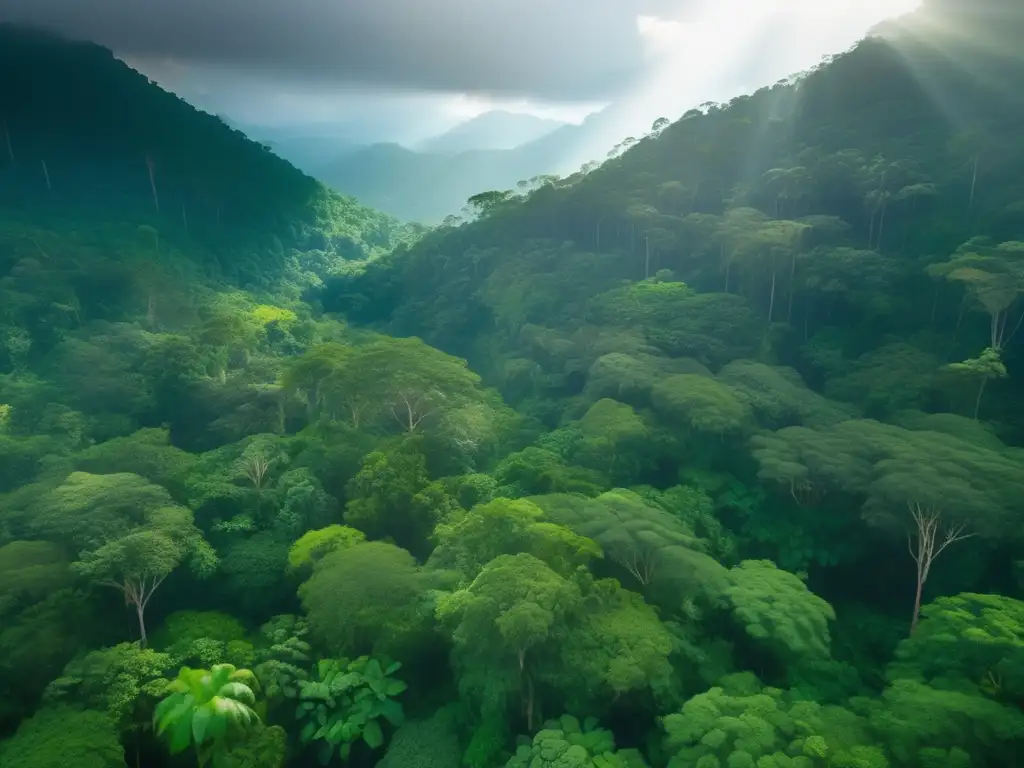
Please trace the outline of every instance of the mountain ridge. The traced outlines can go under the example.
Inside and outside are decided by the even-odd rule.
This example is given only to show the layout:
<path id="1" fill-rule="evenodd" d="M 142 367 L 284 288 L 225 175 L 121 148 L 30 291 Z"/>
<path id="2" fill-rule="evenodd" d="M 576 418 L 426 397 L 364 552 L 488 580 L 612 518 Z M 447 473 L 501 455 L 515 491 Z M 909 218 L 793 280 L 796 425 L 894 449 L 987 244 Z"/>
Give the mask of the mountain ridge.
<path id="1" fill-rule="evenodd" d="M 455 154 L 476 150 L 510 150 L 541 138 L 567 124 L 563 121 L 539 117 L 531 114 L 517 113 L 506 110 L 490 110 L 457 124 L 443 133 L 413 144 L 409 148 L 422 152 L 434 154 Z"/>

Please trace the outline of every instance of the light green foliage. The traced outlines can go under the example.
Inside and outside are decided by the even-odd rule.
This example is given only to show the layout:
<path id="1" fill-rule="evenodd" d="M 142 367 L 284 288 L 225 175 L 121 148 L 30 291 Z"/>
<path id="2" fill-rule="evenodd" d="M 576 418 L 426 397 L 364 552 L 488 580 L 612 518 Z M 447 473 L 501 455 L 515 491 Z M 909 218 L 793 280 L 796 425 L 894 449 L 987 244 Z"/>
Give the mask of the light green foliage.
<path id="1" fill-rule="evenodd" d="M 203 766 L 227 750 L 232 741 L 252 728 L 260 721 L 252 707 L 256 704 L 255 691 L 258 685 L 252 673 L 246 669 L 237 669 L 229 664 L 216 664 L 208 670 L 182 667 L 176 679 L 169 683 L 167 696 L 158 705 L 153 716 L 156 734 L 166 739 L 172 755 L 180 753 L 191 747 L 196 750 L 199 765 Z"/>
<path id="2" fill-rule="evenodd" d="M 505 768 L 646 768 L 647 764 L 636 750 L 616 751 L 614 739 L 610 731 L 598 727 L 596 721 L 590 720 L 581 725 L 577 719 L 570 715 L 565 715 L 557 720 L 546 722 L 529 743 L 521 745 L 514 756 L 506 764 Z"/>
<path id="3" fill-rule="evenodd" d="M 297 572 L 309 570 L 326 555 L 337 549 L 344 549 L 365 541 L 365 535 L 360 531 L 343 525 L 332 525 L 325 528 L 308 531 L 292 544 L 288 553 L 288 566 L 290 571 Z"/>
<path id="4" fill-rule="evenodd" d="M 66 544 L 75 552 L 98 549 L 106 543 L 125 535 L 135 528 L 144 525 L 161 510 L 175 506 L 167 490 L 138 475 L 128 473 L 94 474 L 74 472 L 58 487 L 46 494 L 33 506 L 30 522 L 31 531 L 38 537 Z"/>
<path id="5" fill-rule="evenodd" d="M 948 434 L 966 442 L 974 443 L 986 448 L 999 451 L 1005 446 L 990 426 L 970 418 L 951 413 L 926 413 L 912 410 L 900 412 L 894 416 L 893 423 L 907 429 Z"/>
<path id="6" fill-rule="evenodd" d="M 707 365 L 720 364 L 736 357 L 744 357 L 756 348 L 757 332 L 752 313 L 741 297 L 724 294 L 698 294 L 682 283 L 652 279 L 612 290 L 595 298 L 591 303 L 593 316 L 600 324 L 621 327 L 640 327 L 650 342 L 672 357 L 692 357 Z"/>
<path id="7" fill-rule="evenodd" d="M 153 594 L 167 576 L 188 558 L 193 571 L 200 577 L 209 576 L 216 567 L 216 555 L 194 524 L 191 510 L 173 504 L 166 490 L 132 474 L 94 475 L 75 471 L 58 487 L 42 497 L 33 510 L 31 526 L 43 538 L 52 538 L 79 553 L 80 559 L 71 566 L 75 571 L 89 579 L 122 592 L 126 604 L 135 608 L 142 642 L 146 642 L 144 611 Z"/>
<path id="8" fill-rule="evenodd" d="M 706 542 L 709 553 L 718 561 L 726 564 L 735 559 L 737 544 L 733 535 L 722 523 L 716 514 L 715 503 L 705 489 L 692 485 L 677 485 L 661 491 L 646 485 L 632 489 L 650 505 L 660 507 L 676 517 L 689 529 Z"/>
<path id="9" fill-rule="evenodd" d="M 562 644 L 561 663 L 565 678 L 564 692 L 571 702 L 573 711 L 598 711 L 598 707 L 634 691 L 649 690 L 657 696 L 665 696 L 672 688 L 673 669 L 669 659 L 676 649 L 676 638 L 659 619 L 655 610 L 646 604 L 639 594 L 623 589 L 614 579 L 596 581 L 584 594 L 584 604 Z"/>
<path id="10" fill-rule="evenodd" d="M 956 596 L 940 597 L 923 607 L 920 622 L 912 635 L 901 642 L 896 651 L 896 659 L 887 671 L 890 679 L 910 678 L 925 682 L 937 688 L 962 687 L 964 683 L 970 683 L 999 701 L 1018 701 L 1024 690 L 1024 602 L 1005 596 L 965 593 Z"/>
<path id="11" fill-rule="evenodd" d="M 383 759 L 378 762 L 376 768 L 458 768 L 462 765 L 458 721 L 451 707 L 444 707 L 425 719 L 407 721 L 395 731 Z"/>
<path id="12" fill-rule="evenodd" d="M 705 553 L 705 546 L 679 518 L 661 508 L 647 504 L 641 496 L 618 488 L 594 499 L 565 495 L 538 496 L 532 499 L 553 520 L 597 542 L 605 552 L 605 558 L 617 564 L 629 578 L 640 586 L 651 601 L 673 612 L 681 609 L 686 602 L 697 598 L 713 602 L 719 600 L 729 582 L 729 571 Z"/>
<path id="13" fill-rule="evenodd" d="M 95 711 L 79 711 L 66 707 L 42 709 L 33 716 L 23 722 L 13 737 L 0 743 L 0 763 L 6 768 L 54 768 L 58 766 L 74 766 L 78 768 L 122 768 L 125 764 L 125 756 L 115 726 L 105 714 Z"/>
<path id="14" fill-rule="evenodd" d="M 715 379 L 696 374 L 681 374 L 659 381 L 652 390 L 652 400 L 655 411 L 676 423 L 698 432 L 703 432 L 716 436 L 739 432 L 751 426 L 753 419 L 753 412 L 749 404 L 735 394 L 731 388 Z"/>
<path id="15" fill-rule="evenodd" d="M 824 768 L 841 765 L 889 768 L 885 758 L 867 743 L 864 723 L 852 713 L 835 707 L 823 707 L 815 702 L 792 699 L 777 688 L 761 688 L 751 674 L 745 673 L 726 678 L 717 686 L 688 700 L 679 712 L 662 718 L 662 725 L 666 733 L 665 750 L 671 756 L 667 768 L 734 768 Z"/>
<path id="16" fill-rule="evenodd" d="M 218 611 L 201 611 L 183 610 L 170 614 L 166 619 L 161 629 L 154 636 L 154 646 L 171 651 L 185 647 L 197 639 L 206 638 L 222 642 L 244 639 L 246 633 L 243 625 L 234 616 Z"/>
<path id="17" fill-rule="evenodd" d="M 983 397 L 989 382 L 1008 378 L 1008 372 L 999 349 L 991 346 L 986 348 L 977 356 L 945 366 L 944 370 L 955 378 L 968 383 L 976 387 L 976 394 L 974 398 L 973 409 L 970 413 L 976 421 L 981 411 Z"/>
<path id="18" fill-rule="evenodd" d="M 285 473 L 290 463 L 289 438 L 271 434 L 254 434 L 230 444 L 205 452 L 199 456 L 186 482 L 188 501 L 201 520 L 225 521 L 244 516 L 250 530 L 269 524 L 277 512 L 277 500 L 271 490 L 272 484 Z"/>
<path id="19" fill-rule="evenodd" d="M 809 591 L 805 583 L 793 574 L 779 569 L 770 561 L 751 561 L 747 560 L 730 571 L 732 586 L 726 591 L 736 619 L 745 629 L 749 636 L 786 660 L 814 657 L 826 658 L 830 656 L 829 622 L 835 620 L 835 612 L 826 601 Z"/>
<path id="20" fill-rule="evenodd" d="M 833 489 L 867 497 L 864 511 L 869 521 L 884 525 L 906 518 L 911 510 L 917 507 L 949 516 L 948 522 L 967 521 L 975 532 L 996 536 L 1004 522 L 1007 511 L 1017 508 L 1024 495 L 1023 458 L 1005 449 L 995 449 L 945 433 L 909 430 L 869 420 L 844 422 L 824 431 L 793 427 L 753 438 L 754 455 L 760 463 L 760 478 L 777 482 L 795 493 L 819 493 Z"/>
<path id="21" fill-rule="evenodd" d="M 318 662 L 308 679 L 298 681 L 296 717 L 304 723 L 299 737 L 302 743 L 319 742 L 318 755 L 321 764 L 326 765 L 333 759 L 336 750 L 341 760 L 347 760 L 353 743 L 361 739 L 373 750 L 384 744 L 383 720 L 397 727 L 404 723 L 403 705 L 395 699 L 408 688 L 404 682 L 391 676 L 401 668 L 400 663 L 362 656 L 352 661 L 345 659 L 325 659 Z"/>
<path id="22" fill-rule="evenodd" d="M 598 357 L 588 371 L 585 393 L 594 399 L 610 398 L 637 406 L 643 406 L 649 403 L 651 390 L 659 378 L 676 374 L 692 374 L 712 376 L 711 372 L 701 363 L 693 359 L 660 357 L 644 353 L 628 354 L 621 352 L 613 352 Z"/>
<path id="23" fill-rule="evenodd" d="M 717 376 L 718 380 L 732 388 L 733 393 L 751 407 L 759 423 L 766 428 L 774 429 L 801 424 L 810 427 L 827 427 L 856 416 L 854 408 L 830 400 L 808 388 L 797 371 L 790 368 L 774 367 L 748 360 L 736 360 L 723 367 Z"/>
<path id="24" fill-rule="evenodd" d="M 127 437 L 118 437 L 87 448 L 74 456 L 73 460 L 75 469 L 88 473 L 105 474 L 120 472 L 133 473 L 167 489 L 176 501 L 185 502 L 185 481 L 196 460 L 193 455 L 171 445 L 169 432 L 165 429 L 142 429 Z"/>
<path id="25" fill-rule="evenodd" d="M 299 588 L 299 595 L 308 615 L 311 633 L 317 644 L 325 648 L 348 653 L 373 652 L 398 656 L 400 648 L 415 637 L 428 617 L 419 608 L 428 584 L 412 556 L 404 550 L 383 542 L 368 542 L 329 553 L 318 563 L 311 578 Z"/>
<path id="26" fill-rule="evenodd" d="M 159 631 L 154 634 L 154 646 L 170 655 L 175 663 L 193 663 L 211 665 L 219 661 L 229 661 L 239 665 L 251 663 L 253 651 L 251 644 L 245 640 L 246 630 L 235 617 L 218 611 L 197 611 L 185 610 L 170 614 Z"/>
<path id="27" fill-rule="evenodd" d="M 89 710 L 104 712 L 120 731 L 142 727 L 142 720 L 149 716 L 145 714 L 166 692 L 167 681 L 163 678 L 171 669 L 175 660 L 170 654 L 142 648 L 133 643 L 123 643 L 113 647 L 91 651 L 72 661 L 58 678 L 47 687 L 43 700 L 54 706 L 75 704 Z"/>
<path id="28" fill-rule="evenodd" d="M 898 764 L 929 766 L 929 759 L 934 760 L 946 751 L 955 752 L 962 750 L 971 756 L 971 764 L 994 765 L 1010 765 L 1014 763 L 1024 736 L 1024 714 L 1015 706 L 1008 706 L 974 693 L 934 688 L 911 679 L 899 679 L 885 690 L 881 701 L 874 704 L 871 710 L 871 725 L 883 738 Z M 954 755 L 950 754 L 951 764 L 958 764 Z M 940 760 L 931 764 L 944 765 Z"/>
<path id="29" fill-rule="evenodd" d="M 1014 328 L 1009 322 L 1009 315 L 1019 298 L 1024 292 L 1024 242 L 1012 241 L 995 244 L 989 238 L 979 237 L 968 241 L 959 247 L 948 261 L 930 265 L 927 270 L 931 275 L 962 284 L 981 309 L 990 316 L 990 347 L 998 352 L 1013 334 Z"/>
<path id="30" fill-rule="evenodd" d="M 437 546 L 430 561 L 432 567 L 456 569 L 469 582 L 491 561 L 500 555 L 531 554 L 567 578 L 578 567 L 602 555 L 597 544 L 565 527 L 545 520 L 543 510 L 531 501 L 499 498 L 487 503 L 453 513 L 434 530 Z"/>
<path id="31" fill-rule="evenodd" d="M 649 450 L 652 439 L 652 431 L 642 418 L 629 406 L 611 399 L 605 398 L 592 405 L 578 424 L 582 438 L 575 452 L 574 461 L 602 472 L 614 482 L 626 482 L 638 476 L 650 463 Z"/>
<path id="32" fill-rule="evenodd" d="M 479 377 L 468 369 L 465 362 L 426 345 L 421 340 L 378 337 L 368 343 L 351 347 L 336 345 L 312 350 L 285 379 L 286 385 L 304 392 L 308 404 L 318 413 L 347 418 L 357 428 L 374 424 L 395 426 L 409 433 L 432 428 L 449 411 L 480 399 Z"/>
<path id="33" fill-rule="evenodd" d="M 532 555 L 523 553 L 515 555 L 502 555 L 489 562 L 468 587 L 442 597 L 437 604 L 437 619 L 451 628 L 461 692 L 484 712 L 504 712 L 512 693 L 522 693 L 526 700 L 526 712 L 532 711 L 534 690 L 531 677 L 535 664 L 546 656 L 544 646 L 550 644 L 564 625 L 567 616 L 578 608 L 581 599 L 579 588 Z"/>

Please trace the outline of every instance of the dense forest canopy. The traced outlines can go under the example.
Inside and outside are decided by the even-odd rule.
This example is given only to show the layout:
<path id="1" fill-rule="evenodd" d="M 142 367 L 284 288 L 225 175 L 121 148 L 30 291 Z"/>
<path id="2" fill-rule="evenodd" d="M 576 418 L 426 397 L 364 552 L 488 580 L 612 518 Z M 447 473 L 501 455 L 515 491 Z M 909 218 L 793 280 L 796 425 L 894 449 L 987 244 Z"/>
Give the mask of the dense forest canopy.
<path id="1" fill-rule="evenodd" d="M 7 768 L 159 766 L 417 768 L 1004 768 L 1024 750 L 1024 355 L 1024 101 L 1023 14 L 998 2 L 937 0 L 812 71 L 723 105 L 704 104 L 580 174 L 471 197 L 472 217 L 424 233 L 334 195 L 213 117 L 197 112 L 100 49 L 8 27 L 1 32 L 0 133 L 0 765 Z"/>

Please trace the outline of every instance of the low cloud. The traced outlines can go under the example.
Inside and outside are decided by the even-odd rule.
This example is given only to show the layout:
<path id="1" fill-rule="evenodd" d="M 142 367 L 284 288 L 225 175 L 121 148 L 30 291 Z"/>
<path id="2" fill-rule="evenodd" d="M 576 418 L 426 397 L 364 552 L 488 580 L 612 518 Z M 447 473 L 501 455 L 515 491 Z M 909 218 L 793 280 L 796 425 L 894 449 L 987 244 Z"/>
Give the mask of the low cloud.
<path id="1" fill-rule="evenodd" d="M 225 67 L 282 78 L 396 89 L 462 92 L 563 101 L 605 100 L 631 87 L 644 72 L 649 48 L 636 19 L 676 15 L 690 0 L 406 0 L 7 0 L 0 7 L 0 19 L 40 26 L 110 47 L 118 54 L 139 61 L 172 60 L 202 66 Z"/>

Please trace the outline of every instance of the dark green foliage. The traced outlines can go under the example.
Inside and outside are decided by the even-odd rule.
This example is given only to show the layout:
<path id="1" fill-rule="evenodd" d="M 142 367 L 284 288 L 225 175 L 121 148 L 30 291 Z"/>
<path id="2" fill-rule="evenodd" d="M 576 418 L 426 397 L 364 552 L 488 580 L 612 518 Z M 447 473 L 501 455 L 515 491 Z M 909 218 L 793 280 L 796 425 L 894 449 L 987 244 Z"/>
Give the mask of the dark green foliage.
<path id="1" fill-rule="evenodd" d="M 318 742 L 317 754 L 321 764 L 329 764 L 336 753 L 343 762 L 348 759 L 353 743 L 361 739 L 370 749 L 379 749 L 385 741 L 383 726 L 385 722 L 400 727 L 404 721 L 403 705 L 395 699 L 408 688 L 403 681 L 393 676 L 400 668 L 401 664 L 363 656 L 351 661 L 344 659 L 322 659 L 317 663 L 308 679 L 298 680 L 295 698 L 297 703 L 296 716 L 302 724 L 300 739 L 303 744 Z"/>
<path id="2" fill-rule="evenodd" d="M 387 748 L 384 758 L 377 763 L 377 768 L 459 768 L 462 764 L 458 723 L 454 713 L 448 708 L 437 711 L 429 718 L 408 721 L 395 731 Z"/>
<path id="3" fill-rule="evenodd" d="M 299 595 L 308 614 L 312 636 L 321 648 L 344 652 L 376 652 L 397 654 L 423 630 L 427 616 L 420 606 L 429 584 L 409 553 L 393 545 L 381 542 L 370 542 L 331 552 L 318 563 L 311 578 L 299 588 Z"/>
<path id="4" fill-rule="evenodd" d="M 125 756 L 114 723 L 103 713 L 94 711 L 78 711 L 64 707 L 42 709 L 23 723 L 11 739 L 0 743 L 0 763 L 7 768 L 47 768 L 54 766 L 74 765 L 83 768 L 119 768 L 124 765 Z"/>
<path id="5" fill-rule="evenodd" d="M 287 734 L 284 728 L 276 726 L 258 726 L 245 736 L 242 742 L 231 747 L 217 759 L 217 768 L 282 768 L 286 765 L 287 753 Z"/>

